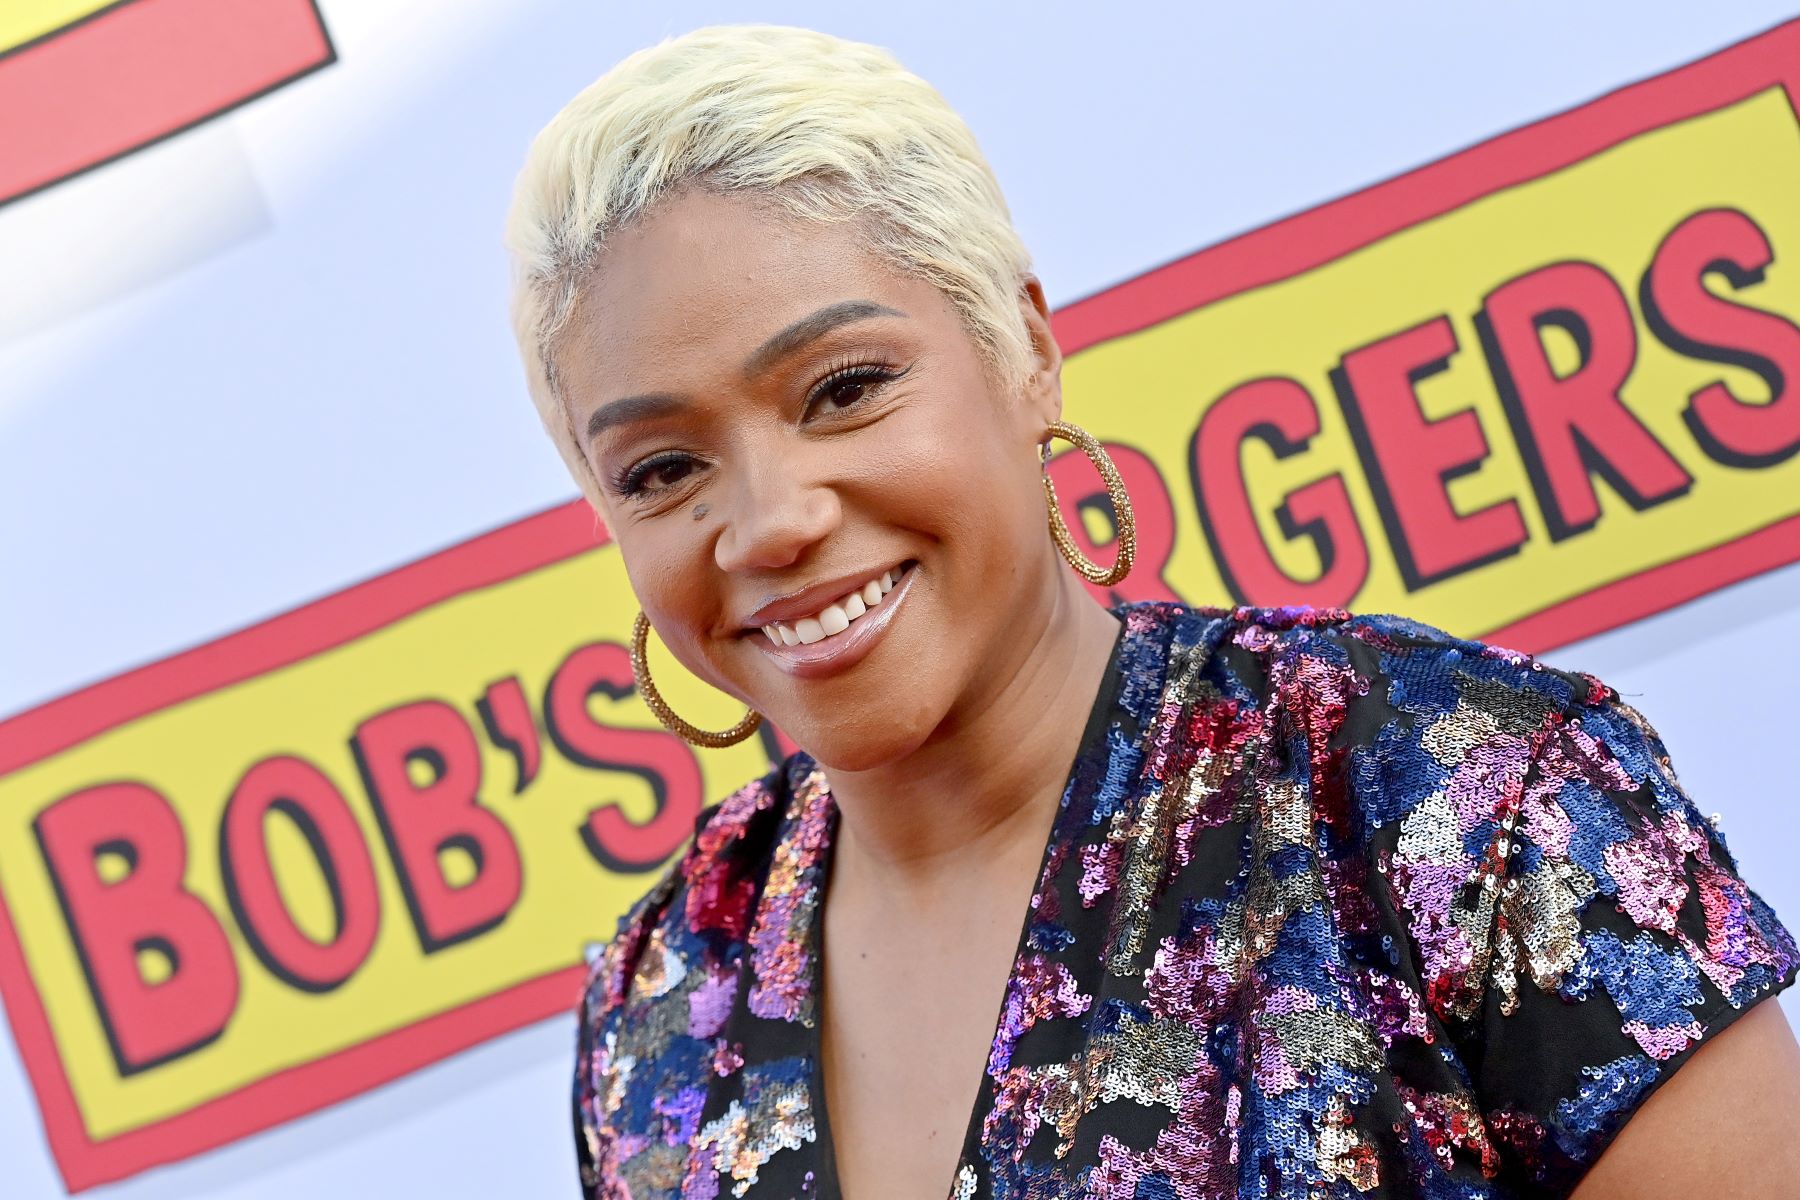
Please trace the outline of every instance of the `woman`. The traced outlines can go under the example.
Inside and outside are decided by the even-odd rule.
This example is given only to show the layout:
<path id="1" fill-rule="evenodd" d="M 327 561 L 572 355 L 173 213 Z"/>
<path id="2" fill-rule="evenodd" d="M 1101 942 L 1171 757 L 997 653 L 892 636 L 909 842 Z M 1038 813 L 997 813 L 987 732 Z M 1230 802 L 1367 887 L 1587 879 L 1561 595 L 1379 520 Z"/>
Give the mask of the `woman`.
<path id="1" fill-rule="evenodd" d="M 1402 620 L 1317 611 L 1098 605 L 1063 558 L 1098 582 L 1130 568 L 1129 500 L 1109 475 L 1121 528 L 1116 566 L 1087 564 L 1047 519 L 1044 454 L 1053 436 L 1076 440 L 1107 471 L 1103 450 L 1060 419 L 1059 354 L 1039 284 L 972 135 L 938 95 L 881 51 L 801 30 L 736 27 L 698 32 L 632 56 L 575 99 L 533 143 L 510 222 L 517 332 L 542 420 L 619 545 L 638 603 L 638 688 L 665 724 L 700 744 L 728 744 L 770 719 L 804 750 L 705 813 L 682 860 L 628 915 L 591 975 L 581 1009 L 575 1108 L 582 1187 L 594 1196 L 1426 1197 L 1790 1195 L 1799 1174 L 1800 1053 L 1771 995 L 1795 978 L 1796 946 L 1681 790 L 1653 731 L 1604 684 Z M 751 708 L 732 731 L 697 731 L 659 700 L 641 650 L 652 626 L 682 665 Z"/>

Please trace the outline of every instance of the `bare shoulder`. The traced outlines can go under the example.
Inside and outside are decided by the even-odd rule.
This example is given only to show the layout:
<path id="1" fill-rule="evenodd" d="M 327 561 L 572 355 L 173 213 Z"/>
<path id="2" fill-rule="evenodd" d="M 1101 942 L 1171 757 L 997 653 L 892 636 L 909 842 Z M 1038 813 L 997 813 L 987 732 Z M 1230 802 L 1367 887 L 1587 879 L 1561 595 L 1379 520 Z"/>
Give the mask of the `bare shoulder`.
<path id="1" fill-rule="evenodd" d="M 1640 1107 L 1572 1193 L 1576 1200 L 1648 1200 L 1701 1195 L 1800 1198 L 1800 1142 L 1793 1134 L 1800 1126 L 1800 1046 L 1779 1004 L 1771 997 L 1760 1002 L 1707 1042 Z"/>

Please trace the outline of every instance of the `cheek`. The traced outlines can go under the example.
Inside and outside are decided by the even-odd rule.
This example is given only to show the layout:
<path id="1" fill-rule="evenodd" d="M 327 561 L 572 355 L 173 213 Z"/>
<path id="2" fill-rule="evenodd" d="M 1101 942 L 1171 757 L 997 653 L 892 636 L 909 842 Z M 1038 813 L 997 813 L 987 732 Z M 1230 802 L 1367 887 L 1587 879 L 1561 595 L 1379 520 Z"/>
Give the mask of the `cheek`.
<path id="1" fill-rule="evenodd" d="M 633 594 L 650 619 L 656 633 L 684 663 L 691 663 L 694 657 L 689 631 L 704 627 L 711 615 L 706 603 L 709 594 L 705 571 L 708 564 L 700 538 L 684 538 L 660 522 L 623 533 L 618 539 Z"/>
<path id="2" fill-rule="evenodd" d="M 890 520 L 940 537 L 952 563 L 972 564 L 972 579 L 991 579 L 996 562 L 1015 561 L 1044 525 L 1040 472 L 1027 447 L 1020 447 L 984 429 L 939 428 L 911 443 L 903 457 L 890 465 L 886 473 L 888 497 L 883 506 Z"/>
<path id="3" fill-rule="evenodd" d="M 901 416 L 887 429 L 877 426 L 869 432 L 880 433 L 867 464 L 915 498 L 915 503 L 935 506 L 950 514 L 969 509 L 1016 508 L 1022 483 L 1027 494 L 1036 468 L 1031 449 L 998 406 L 998 401 L 979 386 L 979 378 L 953 377 L 944 381 L 933 379 L 926 384 L 937 395 Z"/>

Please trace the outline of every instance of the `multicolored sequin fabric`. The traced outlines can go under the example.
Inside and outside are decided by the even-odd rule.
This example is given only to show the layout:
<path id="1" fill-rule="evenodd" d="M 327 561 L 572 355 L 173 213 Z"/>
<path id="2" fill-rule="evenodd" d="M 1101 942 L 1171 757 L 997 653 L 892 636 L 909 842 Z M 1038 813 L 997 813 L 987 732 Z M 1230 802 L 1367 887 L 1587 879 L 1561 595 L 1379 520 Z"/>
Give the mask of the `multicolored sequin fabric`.
<path id="1" fill-rule="evenodd" d="M 1118 607 L 1124 625 L 1049 839 L 959 1164 L 946 1189 L 957 1200 L 1424 1197 L 1428 1200 L 1565 1196 L 1635 1109 L 1706 1038 L 1796 977 L 1796 942 L 1740 876 L 1723 840 L 1682 791 L 1656 733 L 1605 684 L 1400 619 L 1321 610 L 1208 610 L 1158 603 Z M 834 1154 L 819 1097 L 815 1009 L 821 898 L 837 816 L 823 772 L 802 753 L 705 814 L 691 850 L 629 915 L 593 969 L 581 1009 L 575 1103 L 581 1183 L 589 1196 L 638 1200 L 835 1196 Z"/>

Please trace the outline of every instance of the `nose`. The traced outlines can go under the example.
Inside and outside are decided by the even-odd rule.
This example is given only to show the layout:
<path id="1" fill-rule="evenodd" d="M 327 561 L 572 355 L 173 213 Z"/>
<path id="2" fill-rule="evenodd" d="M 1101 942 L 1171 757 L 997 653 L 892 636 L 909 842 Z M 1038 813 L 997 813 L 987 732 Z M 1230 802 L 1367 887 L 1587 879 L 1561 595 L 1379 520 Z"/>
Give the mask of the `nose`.
<path id="1" fill-rule="evenodd" d="M 840 525 L 842 510 L 836 490 L 796 469 L 797 462 L 770 455 L 735 472 L 735 487 L 731 489 L 723 528 L 715 544 L 715 562 L 725 572 L 752 569 L 772 570 L 791 566 Z"/>

